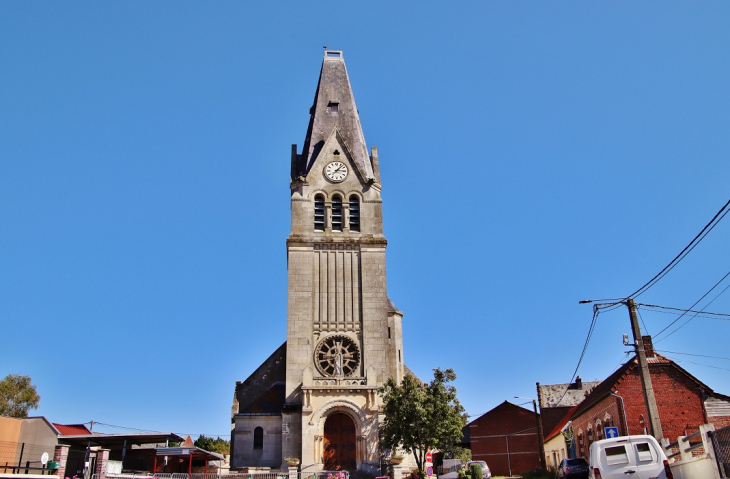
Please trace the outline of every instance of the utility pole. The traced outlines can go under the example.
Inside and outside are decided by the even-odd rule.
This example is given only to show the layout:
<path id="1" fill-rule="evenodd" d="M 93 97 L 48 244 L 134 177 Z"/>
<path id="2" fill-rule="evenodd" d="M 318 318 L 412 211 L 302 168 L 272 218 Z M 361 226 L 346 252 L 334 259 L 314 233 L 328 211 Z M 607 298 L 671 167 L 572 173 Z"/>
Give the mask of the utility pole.
<path id="1" fill-rule="evenodd" d="M 536 401 L 533 399 L 532 401 L 535 415 L 538 438 L 540 458 L 541 469 L 543 473 L 547 472 L 546 460 L 544 450 L 543 437 L 542 424 L 540 416 L 537 411 Z"/>
<path id="2" fill-rule="evenodd" d="M 515 396 L 515 398 L 528 399 L 532 401 L 536 421 L 536 425 L 538 444 L 538 451 L 540 458 L 541 469 L 543 472 L 547 472 L 546 460 L 544 450 L 542 425 L 541 416 L 538 414 L 536 400 L 532 398 Z"/>
<path id="3" fill-rule="evenodd" d="M 652 385 L 648 363 L 646 357 L 644 345 L 637 317 L 635 304 L 633 299 L 629 298 L 626 303 L 629 311 L 636 354 L 639 364 L 643 389 L 652 435 L 658 440 L 663 439 L 663 433 L 658 412 L 656 401 Z"/>

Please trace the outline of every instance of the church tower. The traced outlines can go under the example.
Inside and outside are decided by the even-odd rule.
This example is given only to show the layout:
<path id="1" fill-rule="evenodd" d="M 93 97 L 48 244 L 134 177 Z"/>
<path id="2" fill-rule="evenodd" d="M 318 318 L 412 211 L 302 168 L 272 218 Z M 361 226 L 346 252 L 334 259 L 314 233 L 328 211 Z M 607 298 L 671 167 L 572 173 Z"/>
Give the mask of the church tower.
<path id="1" fill-rule="evenodd" d="M 354 98 L 341 51 L 326 50 L 301 154 L 292 145 L 290 186 L 291 196 L 291 231 L 287 241 L 288 291 L 287 341 L 269 360 L 269 369 L 238 384 L 234 408 L 234 465 L 241 467 L 245 461 L 243 454 L 236 465 L 236 449 L 250 444 L 238 432 L 255 431 L 256 416 L 246 416 L 246 407 L 240 400 L 255 401 L 253 387 L 257 377 L 269 377 L 255 388 L 276 388 L 272 377 L 283 374 L 285 378 L 281 393 L 281 431 L 280 462 L 286 457 L 300 458 L 302 471 L 363 469 L 375 472 L 379 465 L 378 430 L 379 398 L 376 391 L 390 377 L 400 382 L 404 373 L 401 324 L 402 314 L 389 299 L 386 286 L 386 240 L 383 234 L 381 184 L 376 147 L 367 150 Z"/>

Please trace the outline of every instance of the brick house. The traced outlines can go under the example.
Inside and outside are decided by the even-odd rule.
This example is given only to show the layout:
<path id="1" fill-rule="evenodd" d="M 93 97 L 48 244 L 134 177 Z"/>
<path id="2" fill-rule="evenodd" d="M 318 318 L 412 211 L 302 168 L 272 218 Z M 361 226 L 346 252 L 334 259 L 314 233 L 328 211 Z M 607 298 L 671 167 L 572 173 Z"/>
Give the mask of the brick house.
<path id="1" fill-rule="evenodd" d="M 697 431 L 701 424 L 709 423 L 721 428 L 730 423 L 730 397 L 716 393 L 673 361 L 654 352 L 649 340 L 645 344 L 652 384 L 656 399 L 664 437 L 671 439 Z M 633 357 L 597 386 L 576 409 L 571 417 L 577 456 L 587 457 L 590 443 L 605 438 L 604 427 L 616 426 L 621 435 L 651 433 L 637 359 Z"/>
<path id="2" fill-rule="evenodd" d="M 493 475 L 512 475 L 540 468 L 540 459 L 535 415 L 532 411 L 506 401 L 499 405 L 468 424 L 468 428 L 472 459 L 486 461 Z"/>

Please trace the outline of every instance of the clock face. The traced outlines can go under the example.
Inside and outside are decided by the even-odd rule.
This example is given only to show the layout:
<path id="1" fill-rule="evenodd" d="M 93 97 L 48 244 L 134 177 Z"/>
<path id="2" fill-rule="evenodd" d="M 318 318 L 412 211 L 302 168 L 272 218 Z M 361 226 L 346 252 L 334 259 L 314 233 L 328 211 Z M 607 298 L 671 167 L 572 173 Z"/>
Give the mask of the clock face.
<path id="1" fill-rule="evenodd" d="M 333 161 L 326 165 L 324 172 L 326 177 L 330 180 L 334 182 L 341 182 L 346 178 L 348 174 L 348 170 L 347 166 L 343 163 L 339 161 Z"/>

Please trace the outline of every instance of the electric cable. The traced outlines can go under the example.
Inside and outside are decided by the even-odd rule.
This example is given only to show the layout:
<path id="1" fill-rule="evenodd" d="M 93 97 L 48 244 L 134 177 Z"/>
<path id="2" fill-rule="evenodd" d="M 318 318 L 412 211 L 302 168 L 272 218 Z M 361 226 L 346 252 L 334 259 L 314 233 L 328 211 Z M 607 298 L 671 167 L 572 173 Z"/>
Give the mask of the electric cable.
<path id="1" fill-rule="evenodd" d="M 730 358 L 724 357 L 705 355 L 689 353 L 685 353 L 673 351 L 663 350 L 659 350 L 655 349 L 656 352 L 684 355 L 699 357 L 715 359 L 721 359 L 730 361 Z"/>
<path id="2" fill-rule="evenodd" d="M 664 314 L 672 314 L 676 315 L 680 313 L 671 312 L 671 311 L 695 313 L 701 314 L 704 316 L 697 316 L 708 319 L 723 320 L 725 321 L 730 320 L 730 314 L 710 312 L 706 311 L 699 311 L 688 309 L 675 308 L 671 307 L 657 305 L 653 305 L 641 303 L 635 303 L 637 307 L 642 307 L 647 308 L 672 310 L 670 311 L 652 311 Z"/>
<path id="3" fill-rule="evenodd" d="M 589 343 L 596 325 L 597 319 L 601 305 L 599 304 L 594 304 L 593 309 L 593 316 L 586 339 L 577 365 L 571 378 L 568 384 L 571 384 L 575 378 L 578 370 L 583 359 Z M 560 399 L 556 403 L 558 406 L 564 398 L 567 393 L 568 389 L 567 386 L 564 392 Z M 616 303 L 607 303 L 613 305 Z"/>
<path id="4" fill-rule="evenodd" d="M 637 314 L 640 320 L 647 335 L 651 335 L 647 328 L 642 316 L 641 313 L 638 308 L 636 308 Z"/>
<path id="5" fill-rule="evenodd" d="M 712 219 L 675 258 L 650 280 L 641 287 L 625 298 L 636 298 L 645 292 L 660 280 L 690 253 L 718 223 L 722 220 L 729 210 L 730 199 L 718 212 Z"/>
<path id="6" fill-rule="evenodd" d="M 722 367 L 709 365 L 686 360 L 682 360 L 674 359 L 675 362 L 681 362 L 693 364 L 722 370 L 730 371 L 730 369 L 728 368 L 724 368 Z"/>
<path id="7" fill-rule="evenodd" d="M 701 297 L 688 309 L 691 310 L 709 294 L 721 283 L 730 275 L 730 271 L 726 274 Z M 687 313 L 685 312 L 673 320 L 670 324 L 660 331 L 654 338 L 658 338 L 662 333 L 668 329 L 683 317 Z M 661 339 L 665 339 L 682 327 L 694 318 L 690 318 L 689 320 L 663 338 Z M 728 288 L 726 287 L 723 291 L 705 306 L 705 308 L 708 306 Z M 701 309 L 697 314 L 701 313 L 702 311 Z"/>
<path id="8" fill-rule="evenodd" d="M 657 341 L 658 342 L 663 340 L 669 337 L 675 333 L 680 329 L 686 325 L 698 315 L 696 314 L 690 318 L 681 325 L 671 332 L 662 338 Z M 730 288 L 730 284 L 728 284 L 719 294 L 708 303 L 705 307 L 709 306 L 711 304 L 729 288 Z M 681 316 L 674 320 L 675 323 Z"/>

